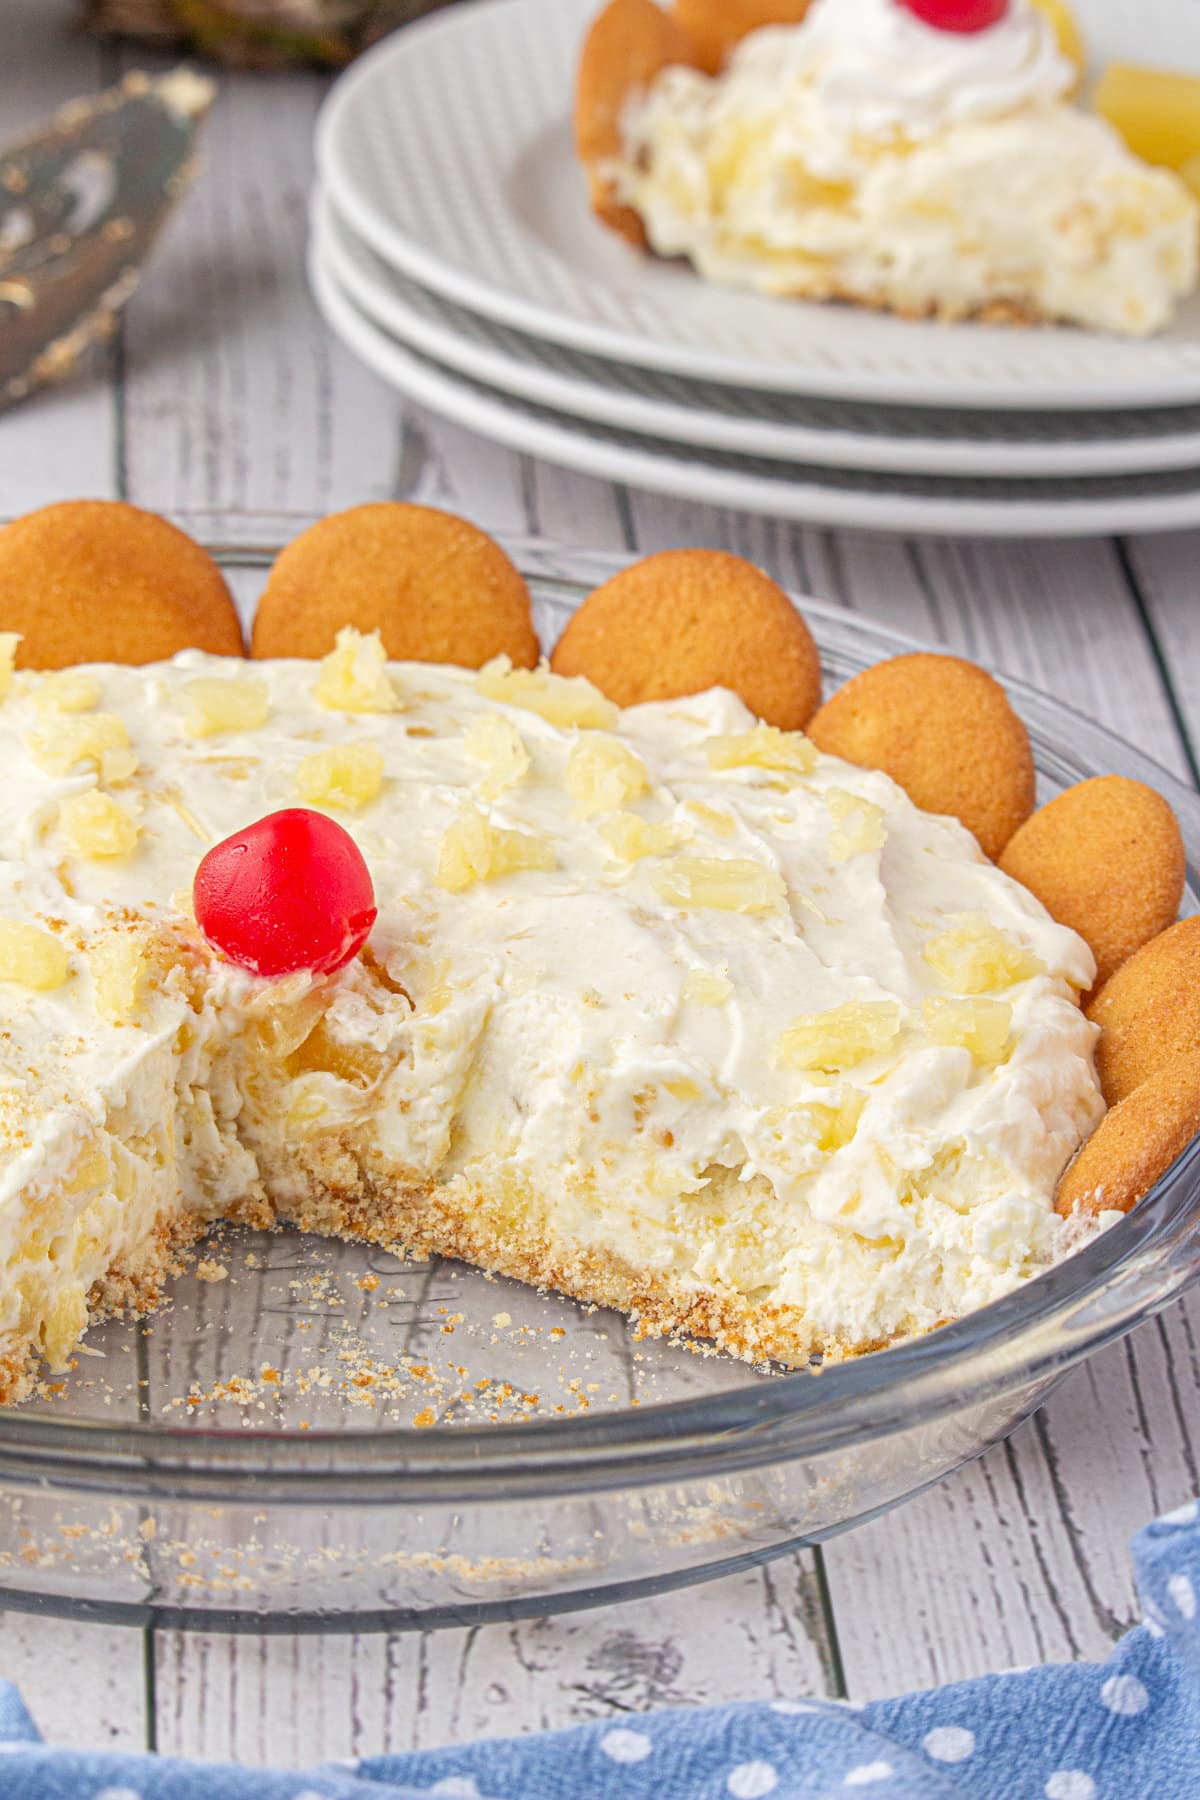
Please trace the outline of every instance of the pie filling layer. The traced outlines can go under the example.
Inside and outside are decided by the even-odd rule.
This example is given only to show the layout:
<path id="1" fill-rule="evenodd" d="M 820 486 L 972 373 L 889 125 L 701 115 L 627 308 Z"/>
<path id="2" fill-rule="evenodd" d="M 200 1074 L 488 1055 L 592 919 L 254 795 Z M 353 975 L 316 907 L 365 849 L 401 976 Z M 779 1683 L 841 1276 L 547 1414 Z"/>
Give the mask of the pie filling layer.
<path id="1" fill-rule="evenodd" d="M 365 1237 L 418 1253 L 443 1253 L 638 1315 L 651 1330 L 696 1330 L 738 1354 L 790 1363 L 877 1347 L 985 1304 L 1048 1266 L 1066 1246 L 1052 1198 L 1058 1174 L 1103 1112 L 1077 993 L 1093 980 L 1091 952 L 982 855 L 961 825 L 918 811 L 887 777 L 820 754 L 802 737 L 761 726 L 728 691 L 618 711 L 585 682 L 537 672 L 386 664 L 376 642 L 345 633 L 326 662 L 234 662 L 187 652 L 168 664 L 14 675 L 1 709 L 0 873 L 0 1351 L 3 1397 L 19 1398 L 38 1355 L 61 1367 L 90 1318 L 110 1307 L 150 1302 L 179 1244 L 223 1216 Z M 190 881 L 206 848 L 265 813 L 299 804 L 329 809 L 352 832 L 372 871 L 380 914 L 363 954 L 334 977 L 261 979 L 219 959 L 190 917 Z"/>
<path id="2" fill-rule="evenodd" d="M 915 316 L 1061 320 L 1135 336 L 1159 330 L 1197 281 L 1197 204 L 1181 180 L 1134 157 L 1111 125 L 1068 100 L 1077 71 L 1058 51 L 1050 22 L 1027 0 L 1014 0 L 1002 22 L 975 34 L 935 30 L 895 0 L 816 0 L 802 25 L 762 28 L 745 39 L 719 77 L 671 66 L 629 101 L 624 117 L 624 154 L 608 172 L 620 198 L 642 217 L 651 246 L 662 256 L 687 256 L 705 278 L 772 294 L 850 300 Z"/>

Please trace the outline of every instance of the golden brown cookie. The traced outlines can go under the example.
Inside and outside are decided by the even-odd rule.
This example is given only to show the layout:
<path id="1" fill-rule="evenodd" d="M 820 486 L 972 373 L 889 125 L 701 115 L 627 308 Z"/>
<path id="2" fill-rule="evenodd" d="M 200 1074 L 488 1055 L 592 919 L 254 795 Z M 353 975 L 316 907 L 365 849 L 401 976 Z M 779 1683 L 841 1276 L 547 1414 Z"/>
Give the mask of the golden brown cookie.
<path id="1" fill-rule="evenodd" d="M 1086 1008 L 1088 1017 L 1102 1029 L 1096 1052 L 1096 1065 L 1105 1097 L 1111 1106 L 1124 1099 L 1167 1063 L 1189 1054 L 1200 1058 L 1200 916 L 1192 916 L 1174 924 L 1143 947 L 1118 969 Z"/>
<path id="2" fill-rule="evenodd" d="M 1001 869 L 1032 891 L 1057 921 L 1074 929 L 1089 943 L 1097 962 L 1096 987 L 1102 985 L 1126 960 L 1176 919 L 1184 886 L 1186 857 L 1180 830 L 1170 806 L 1156 791 L 1137 781 L 1114 775 L 1086 780 L 1066 790 L 1037 811 L 1012 837 L 999 859 Z"/>
<path id="3" fill-rule="evenodd" d="M 694 45 L 699 66 L 711 75 L 719 72 L 733 47 L 745 36 L 763 26 L 800 23 L 808 11 L 810 0 L 675 0 L 670 11 Z"/>
<path id="4" fill-rule="evenodd" d="M 1200 1056 L 1192 1054 L 1172 1060 L 1112 1107 L 1067 1168 L 1058 1185 L 1055 1204 L 1060 1216 L 1078 1212 L 1094 1214 L 1106 1209 L 1128 1212 L 1166 1171 L 1200 1129 Z"/>
<path id="5" fill-rule="evenodd" d="M 628 567 L 593 591 L 568 623 L 552 655 L 551 666 L 559 675 L 584 675 L 620 706 L 696 693 L 718 685 L 732 689 L 757 716 L 783 729 L 804 729 L 820 700 L 820 658 L 808 627 L 783 590 L 759 568 L 734 554 L 712 549 L 680 549 L 653 554 Z"/>
<path id="6" fill-rule="evenodd" d="M 660 70 L 672 64 L 695 65 L 696 53 L 681 27 L 652 0 L 610 0 L 591 25 L 584 41 L 577 72 L 575 104 L 575 137 L 577 152 L 586 172 L 592 209 L 600 221 L 641 249 L 647 244 L 640 216 L 617 199 L 612 182 L 599 165 L 622 152 L 620 117 L 626 100 L 635 90 L 647 87 Z"/>
<path id="7" fill-rule="evenodd" d="M 251 637 L 254 657 L 322 657 L 331 649 L 338 629 L 349 624 L 364 632 L 378 630 L 390 658 L 477 667 L 502 652 L 517 666 L 534 667 L 539 655 L 526 582 L 505 552 L 486 534 L 455 514 L 399 502 L 368 503 L 328 516 L 298 536 L 277 558 L 260 602 Z"/>
<path id="8" fill-rule="evenodd" d="M 986 854 L 994 859 L 1033 810 L 1035 794 L 1034 766 L 1027 733 L 998 682 L 974 664 L 950 655 L 917 652 L 880 663 L 852 678 L 816 713 L 808 732 L 820 749 L 857 765 L 885 770 L 925 811 L 953 815 L 972 831 Z"/>
<path id="9" fill-rule="evenodd" d="M 165 659 L 190 646 L 216 654 L 240 656 L 245 652 L 236 610 L 221 571 L 202 546 L 162 518 L 121 501 L 82 500 L 57 503 L 16 519 L 0 529 L 0 630 L 20 632 L 17 666 L 53 670 L 80 662 L 105 661 L 139 665 Z"/>

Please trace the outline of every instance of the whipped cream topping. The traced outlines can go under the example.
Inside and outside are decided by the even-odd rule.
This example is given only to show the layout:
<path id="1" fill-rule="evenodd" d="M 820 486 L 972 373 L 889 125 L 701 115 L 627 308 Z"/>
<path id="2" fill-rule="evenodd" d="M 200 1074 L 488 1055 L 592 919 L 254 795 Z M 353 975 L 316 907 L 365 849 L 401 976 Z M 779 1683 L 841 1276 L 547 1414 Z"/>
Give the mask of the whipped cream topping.
<path id="1" fill-rule="evenodd" d="M 1062 53 L 1050 22 L 1029 0 L 1012 0 L 1002 19 L 980 32 L 964 33 L 937 30 L 896 0 L 815 0 L 801 27 L 766 27 L 743 40 L 732 61 L 738 81 L 808 84 L 824 109 L 847 130 L 870 137 L 921 139 L 957 123 L 994 119 L 1014 111 L 1059 100 L 1073 89 L 1075 68 Z"/>
<path id="2" fill-rule="evenodd" d="M 624 1265 L 802 1310 L 824 1341 L 858 1348 L 972 1309 L 1038 1272 L 1065 1246 L 1051 1198 L 1060 1169 L 1103 1111 L 1090 1058 L 1095 1034 L 1075 1002 L 1095 973 L 1088 948 L 986 859 L 959 823 L 921 813 L 887 777 L 820 755 L 802 739 L 767 735 L 728 691 L 618 711 L 576 683 L 348 658 L 332 675 L 307 662 L 237 663 L 186 652 L 169 665 L 85 670 L 90 710 L 63 716 L 45 709 L 50 678 L 19 674 L 0 708 L 0 924 L 39 925 L 68 950 L 68 977 L 45 993 L 1 980 L 0 1327 L 17 1327 L 32 1194 L 64 1208 L 42 1275 L 81 1293 L 164 1198 L 210 1216 L 257 1192 L 301 1211 L 312 1168 L 349 1155 L 378 1182 L 437 1183 L 463 1207 L 504 1205 L 510 1230 L 620 1258 Z M 380 914 L 363 958 L 328 980 L 259 981 L 212 956 L 189 920 L 186 892 L 205 848 L 258 816 L 318 791 L 321 781 L 360 803 L 338 813 L 372 868 Z M 136 844 L 117 855 L 86 855 L 67 830 L 80 796 L 105 792 L 137 826 Z M 155 964 L 135 1007 L 116 1023 L 104 1000 L 105 943 L 134 937 Z M 113 1167 L 115 1136 L 143 1158 L 121 1196 L 80 1179 L 80 1162 L 100 1146 Z"/>

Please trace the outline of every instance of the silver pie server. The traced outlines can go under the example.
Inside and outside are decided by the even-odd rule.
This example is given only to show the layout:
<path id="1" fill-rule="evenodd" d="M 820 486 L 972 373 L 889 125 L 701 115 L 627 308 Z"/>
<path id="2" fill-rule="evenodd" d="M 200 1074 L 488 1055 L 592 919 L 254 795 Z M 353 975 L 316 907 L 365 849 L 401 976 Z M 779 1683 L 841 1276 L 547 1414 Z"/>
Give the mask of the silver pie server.
<path id="1" fill-rule="evenodd" d="M 46 125 L 0 153 L 0 409 L 22 399 L 38 386 L 71 373 L 88 347 L 111 337 L 119 312 L 136 287 L 144 258 L 194 170 L 196 133 L 215 96 L 215 85 L 183 66 L 158 77 L 134 71 L 113 89 L 66 104 Z"/>

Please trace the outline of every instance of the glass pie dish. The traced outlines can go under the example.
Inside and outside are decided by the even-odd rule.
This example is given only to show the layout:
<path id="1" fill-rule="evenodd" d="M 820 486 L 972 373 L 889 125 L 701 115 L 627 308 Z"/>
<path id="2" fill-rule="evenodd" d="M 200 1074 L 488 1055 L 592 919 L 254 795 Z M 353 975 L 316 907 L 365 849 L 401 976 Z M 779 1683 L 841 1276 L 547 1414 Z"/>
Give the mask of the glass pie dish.
<path id="1" fill-rule="evenodd" d="M 32 1402 L 0 1412 L 0 1605 L 162 1625 L 288 1630 L 456 1625 L 612 1601 L 719 1574 L 829 1536 L 920 1491 L 1013 1429 L 1073 1364 L 1165 1307 L 1200 1269 L 1200 1138 L 1129 1217 L 1008 1298 L 925 1337 L 823 1370 L 768 1374 L 694 1346 L 637 1340 L 625 1320 L 450 1263 L 405 1262 L 374 1247 L 230 1229 L 216 1232 L 160 1311 L 139 1327 L 116 1319 L 92 1332 L 70 1375 L 44 1381 Z M 1189 854 L 1186 912 L 1200 906 L 1200 798 L 1118 739 L 1033 689 L 1007 684 L 1033 739 L 1041 799 L 1092 773 L 1121 772 L 1155 785 L 1177 810 Z M 509 545 L 531 581 L 542 638 L 551 643 L 571 608 L 619 562 L 523 541 Z M 831 682 L 915 645 L 836 609 L 804 601 Z M 248 610 L 272 553 L 241 551 L 222 559 Z"/>

